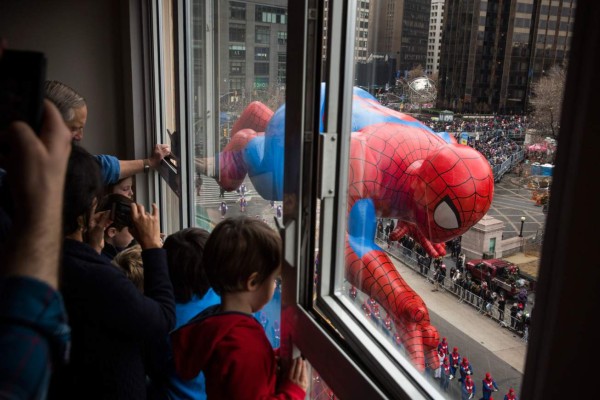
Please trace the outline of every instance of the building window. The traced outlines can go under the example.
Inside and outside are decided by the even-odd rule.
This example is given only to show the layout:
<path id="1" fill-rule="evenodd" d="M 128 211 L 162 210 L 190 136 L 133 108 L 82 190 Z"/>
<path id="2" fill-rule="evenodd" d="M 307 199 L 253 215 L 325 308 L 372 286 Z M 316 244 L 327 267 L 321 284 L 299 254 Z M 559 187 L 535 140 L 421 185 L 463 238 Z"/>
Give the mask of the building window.
<path id="1" fill-rule="evenodd" d="M 266 26 L 256 26 L 255 37 L 255 43 L 262 44 L 269 44 L 270 40 L 270 27 Z"/>
<path id="2" fill-rule="evenodd" d="M 287 10 L 280 8 L 276 7 L 264 6 L 257 5 L 255 9 L 255 21 L 259 22 L 270 23 L 287 24 Z"/>
<path id="3" fill-rule="evenodd" d="M 232 59 L 245 59 L 246 52 L 245 45 L 235 44 L 231 45 L 229 45 L 229 57 Z"/>
<path id="4" fill-rule="evenodd" d="M 230 42 L 245 42 L 246 38 L 245 39 L 246 31 L 246 26 L 243 24 L 230 24 L 229 29 L 229 38 Z"/>
<path id="5" fill-rule="evenodd" d="M 267 47 L 256 47 L 255 50 L 255 60 L 262 61 L 260 60 L 268 61 L 269 59 L 269 48 Z"/>
<path id="6" fill-rule="evenodd" d="M 281 45 L 287 45 L 287 32 L 285 31 L 279 31 L 278 33 L 277 31 L 277 36 L 278 44 Z"/>
<path id="7" fill-rule="evenodd" d="M 230 1 L 230 19 L 235 20 L 246 20 L 246 4 L 244 3 L 236 2 L 232 1 L 231 3 Z"/>
<path id="8" fill-rule="evenodd" d="M 286 66 L 287 54 L 283 52 L 279 52 L 281 53 L 278 53 L 278 69 L 277 76 L 279 85 L 280 84 L 285 84 L 286 80 Z"/>
<path id="9" fill-rule="evenodd" d="M 269 63 L 255 63 L 254 66 L 254 74 L 257 75 L 269 75 Z"/>
<path id="10" fill-rule="evenodd" d="M 229 90 L 232 91 L 237 90 L 241 90 L 244 86 L 244 78 L 233 78 L 233 77 L 229 79 Z"/>
<path id="11" fill-rule="evenodd" d="M 231 62 L 230 63 L 230 75 L 241 75 L 245 74 L 245 62 L 243 61 L 233 61 Z"/>

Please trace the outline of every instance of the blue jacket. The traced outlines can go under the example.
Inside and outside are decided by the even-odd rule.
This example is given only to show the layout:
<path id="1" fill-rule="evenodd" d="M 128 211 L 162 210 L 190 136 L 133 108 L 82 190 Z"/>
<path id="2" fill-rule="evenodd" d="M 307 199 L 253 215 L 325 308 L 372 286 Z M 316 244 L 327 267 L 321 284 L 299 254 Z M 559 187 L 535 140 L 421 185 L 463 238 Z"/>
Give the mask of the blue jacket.
<path id="1" fill-rule="evenodd" d="M 487 382 L 484 378 L 484 380 L 482 380 L 482 385 L 483 399 L 487 399 L 486 400 L 490 399 L 491 395 L 493 392 L 498 390 L 498 387 L 495 381 L 492 378 L 491 382 Z"/>
<path id="2" fill-rule="evenodd" d="M 187 381 L 180 379 L 175 372 L 174 365 L 170 365 L 170 373 L 168 387 L 169 399 L 206 399 L 206 393 L 204 380 L 204 376 L 201 372 L 197 377 Z M 193 318 L 209 307 L 220 303 L 220 297 L 211 289 L 201 298 L 195 296 L 187 303 L 180 303 L 176 304 L 176 329 L 188 323 Z"/>
<path id="3" fill-rule="evenodd" d="M 469 398 L 469 394 L 467 390 L 465 382 L 463 381 L 461 385 L 461 392 L 462 400 L 468 400 Z M 476 391 L 476 386 L 474 382 L 473 381 L 473 385 L 472 392 L 474 398 Z"/>
<path id="4" fill-rule="evenodd" d="M 461 378 L 463 379 L 467 376 L 467 372 L 471 373 L 469 374 L 472 375 L 473 375 L 473 370 L 471 364 L 469 363 L 466 369 L 462 363 L 458 366 L 460 366 L 460 370 Z"/>

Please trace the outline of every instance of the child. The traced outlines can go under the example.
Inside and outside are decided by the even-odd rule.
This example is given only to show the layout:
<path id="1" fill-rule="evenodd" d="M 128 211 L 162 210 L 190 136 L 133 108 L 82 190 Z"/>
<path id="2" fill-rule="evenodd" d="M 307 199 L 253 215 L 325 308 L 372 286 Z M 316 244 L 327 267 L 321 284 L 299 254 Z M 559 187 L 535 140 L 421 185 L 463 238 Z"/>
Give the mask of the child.
<path id="1" fill-rule="evenodd" d="M 104 246 L 101 254 L 111 262 L 117 254 L 129 246 L 133 242 L 133 237 L 129 231 L 128 225 L 130 222 L 126 221 L 119 217 L 116 217 L 112 224 L 105 229 L 104 236 Z M 134 202 L 129 198 L 120 194 L 113 193 L 106 196 L 100 201 L 97 211 L 110 211 L 115 203 L 131 205 Z"/>
<path id="2" fill-rule="evenodd" d="M 133 190 L 133 177 L 127 177 L 120 180 L 116 183 L 106 187 L 106 194 L 120 194 L 125 196 L 133 200 L 134 191 Z"/>
<path id="3" fill-rule="evenodd" d="M 205 246 L 203 261 L 207 275 L 215 292 L 221 296 L 221 304 L 211 307 L 171 334 L 176 371 L 183 380 L 196 377 L 201 370 L 206 376 L 206 390 L 208 398 L 238 399 L 263 398 L 279 395 L 292 399 L 304 399 L 308 383 L 306 365 L 301 358 L 294 359 L 287 379 L 277 382 L 277 365 L 276 356 L 261 325 L 251 314 L 263 308 L 273 296 L 281 268 L 282 246 L 280 236 L 266 224 L 259 220 L 242 216 L 223 220 L 212 232 Z"/>
<path id="4" fill-rule="evenodd" d="M 190 320 L 208 307 L 219 304 L 221 300 L 210 286 L 202 261 L 205 245 L 210 233 L 203 229 L 193 227 L 181 230 L 168 236 L 165 241 L 163 247 L 167 252 L 167 258 L 169 269 L 169 273 L 173 286 L 176 304 L 176 320 L 175 329 L 187 324 Z M 190 380 L 183 381 L 173 372 L 169 371 L 168 382 L 165 386 L 169 394 L 168 399 L 192 399 L 197 400 L 206 399 L 205 382 L 203 373 Z"/>
<path id="5" fill-rule="evenodd" d="M 142 250 L 140 245 L 135 245 L 118 253 L 112 260 L 112 264 L 124 271 L 125 275 L 134 283 L 138 290 L 142 293 L 144 292 L 144 279 L 142 255 L 141 256 Z"/>

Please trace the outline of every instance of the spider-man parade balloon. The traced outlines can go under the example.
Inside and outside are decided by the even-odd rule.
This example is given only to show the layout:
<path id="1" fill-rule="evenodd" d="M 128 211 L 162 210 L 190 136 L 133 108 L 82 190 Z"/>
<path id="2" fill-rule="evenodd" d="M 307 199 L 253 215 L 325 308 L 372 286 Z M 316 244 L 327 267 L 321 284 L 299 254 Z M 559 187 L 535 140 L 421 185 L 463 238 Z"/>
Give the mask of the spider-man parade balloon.
<path id="1" fill-rule="evenodd" d="M 439 365 L 436 347 L 439 341 L 437 329 L 431 325 L 428 311 L 421 297 L 407 285 L 385 252 L 375 242 L 377 218 L 394 218 L 398 223 L 389 240 L 396 241 L 409 234 L 433 257 L 445 255 L 444 242 L 461 235 L 478 222 L 490 208 L 494 189 L 493 173 L 487 159 L 473 148 L 458 143 L 446 133 L 436 133 L 412 117 L 384 107 L 370 94 L 359 88 L 353 88 L 352 125 L 348 187 L 348 220 L 346 246 L 346 280 L 377 301 L 392 317 L 402 344 L 413 363 L 421 371 L 427 363 L 433 369 Z M 254 102 L 247 107 L 233 127 L 230 142 L 219 156 L 220 185 L 227 190 L 235 190 L 248 174 L 259 195 L 269 200 L 281 200 L 283 196 L 284 119 L 285 105 L 274 113 L 261 103 Z M 324 109 L 324 85 L 321 94 L 321 110 Z"/>

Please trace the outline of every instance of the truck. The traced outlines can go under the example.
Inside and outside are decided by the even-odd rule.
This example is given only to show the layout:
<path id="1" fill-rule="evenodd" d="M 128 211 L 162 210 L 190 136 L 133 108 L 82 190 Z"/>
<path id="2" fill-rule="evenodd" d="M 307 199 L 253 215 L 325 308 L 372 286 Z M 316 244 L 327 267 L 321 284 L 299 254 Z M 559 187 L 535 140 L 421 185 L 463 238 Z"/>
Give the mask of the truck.
<path id="1" fill-rule="evenodd" d="M 507 299 L 512 298 L 518 294 L 517 283 L 519 279 L 519 270 L 518 266 L 508 261 L 501 259 L 474 259 L 466 262 L 465 267 L 467 276 L 479 283 L 487 282 L 489 288 L 495 292 L 503 291 Z"/>

